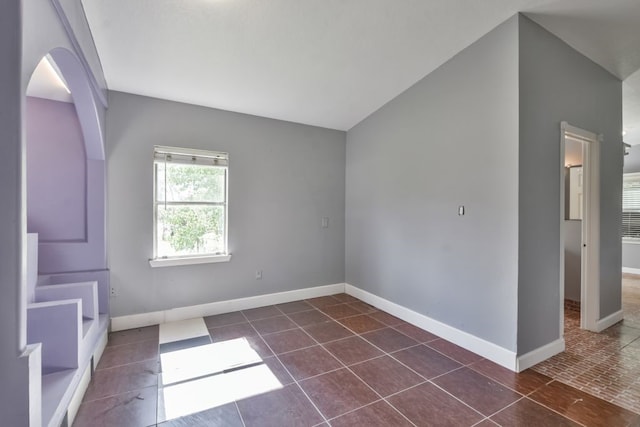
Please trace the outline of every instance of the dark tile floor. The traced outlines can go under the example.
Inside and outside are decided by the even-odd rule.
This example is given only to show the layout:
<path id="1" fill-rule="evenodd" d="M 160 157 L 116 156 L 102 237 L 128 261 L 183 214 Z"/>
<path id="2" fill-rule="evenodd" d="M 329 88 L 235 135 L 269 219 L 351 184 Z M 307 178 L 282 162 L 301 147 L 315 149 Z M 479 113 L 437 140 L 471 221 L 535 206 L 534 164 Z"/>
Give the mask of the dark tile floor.
<path id="1" fill-rule="evenodd" d="M 639 415 L 559 382 L 532 370 L 517 374 L 344 294 L 335 295 L 205 318 L 212 341 L 218 343 L 244 337 L 279 384 L 275 389 L 215 406 L 199 412 L 157 424 L 161 426 L 415 426 L 432 425 L 455 426 L 559 426 L 570 425 L 617 426 L 640 425 Z M 111 333 L 108 346 L 83 401 L 74 426 L 153 426 L 162 421 L 160 396 L 162 391 L 158 326 Z M 229 373 L 242 373 L 242 366 Z"/>

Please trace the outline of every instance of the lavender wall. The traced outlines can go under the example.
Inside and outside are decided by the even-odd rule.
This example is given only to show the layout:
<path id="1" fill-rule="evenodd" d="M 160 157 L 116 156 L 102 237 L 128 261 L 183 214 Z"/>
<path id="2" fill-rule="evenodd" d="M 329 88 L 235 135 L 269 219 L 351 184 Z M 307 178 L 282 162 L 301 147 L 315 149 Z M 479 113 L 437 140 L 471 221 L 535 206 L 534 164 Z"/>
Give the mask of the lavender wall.
<path id="1" fill-rule="evenodd" d="M 25 425 L 38 416 L 39 401 L 29 395 L 38 390 L 38 383 L 31 381 L 31 365 L 39 362 L 39 350 L 25 354 L 26 346 L 26 281 L 24 263 L 26 256 L 26 222 L 23 214 L 22 185 L 23 158 L 22 153 L 21 117 L 23 90 L 21 83 L 23 78 L 22 57 L 22 9 L 20 0 L 4 0 L 1 7 L 0 22 L 0 138 L 2 142 L 2 155 L 0 159 L 0 221 L 0 332 L 3 341 L 0 347 L 0 376 L 2 383 L 0 394 L 0 415 L 3 425 Z"/>
<path id="2" fill-rule="evenodd" d="M 0 424 L 11 426 L 39 425 L 41 405 L 40 398 L 40 347 L 26 346 L 26 196 L 26 156 L 24 144 L 24 108 L 26 88 L 31 74 L 44 55 L 56 48 L 61 48 L 77 53 L 69 41 L 69 37 L 50 0 L 2 0 L 0 19 L 0 140 L 2 144 L 2 155 L 0 159 L 0 237 L 0 334 L 2 340 L 0 347 L 0 377 L 3 386 L 0 395 Z M 101 104 L 86 109 L 99 123 L 103 123 L 105 111 Z M 92 95 L 84 91 L 87 98 Z"/>
<path id="3" fill-rule="evenodd" d="M 39 272 L 48 274 L 66 272 L 75 272 L 106 269 L 105 212 L 105 187 L 106 183 L 102 119 L 102 105 L 97 101 L 86 73 L 78 58 L 69 49 L 55 48 L 48 52 L 60 69 L 71 91 L 82 133 L 86 158 L 86 238 L 78 241 L 59 240 L 42 242 L 39 246 Z"/>
<path id="4" fill-rule="evenodd" d="M 27 178 L 27 232 L 38 233 L 40 242 L 55 241 L 86 241 L 86 161 L 83 136 L 74 104 L 37 98 L 29 97 L 26 104 Z"/>

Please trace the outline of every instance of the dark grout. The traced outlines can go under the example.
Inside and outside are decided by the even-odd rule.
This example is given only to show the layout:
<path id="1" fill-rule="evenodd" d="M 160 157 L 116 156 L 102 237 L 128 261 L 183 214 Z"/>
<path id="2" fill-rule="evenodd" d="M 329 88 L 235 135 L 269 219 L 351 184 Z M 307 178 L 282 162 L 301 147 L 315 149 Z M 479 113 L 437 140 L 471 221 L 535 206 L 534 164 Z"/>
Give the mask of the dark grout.
<path id="1" fill-rule="evenodd" d="M 327 315 L 322 308 L 343 304 L 349 305 L 360 301 L 338 301 L 320 308 L 312 304 L 307 300 L 300 300 L 310 305 L 310 309 L 286 313 L 275 305 L 271 305 L 281 314 L 273 314 L 263 318 L 251 320 L 245 315 L 244 310 L 238 311 L 245 320 L 219 326 L 207 327 L 210 337 L 217 328 L 243 324 L 248 324 L 263 342 L 275 358 L 292 380 L 291 384 L 295 384 L 324 420 L 320 425 L 325 423 L 331 426 L 331 421 L 379 402 L 384 401 L 410 423 L 416 425 L 388 401 L 390 398 L 427 383 L 431 384 L 479 414 L 481 413 L 438 385 L 433 380 L 465 368 L 472 369 L 474 373 L 482 376 L 518 394 L 520 398 L 488 416 L 481 414 L 483 418 L 479 422 L 486 421 L 499 412 L 521 401 L 542 388 L 547 386 L 556 380 L 552 378 L 548 381 L 525 394 L 517 391 L 514 387 L 476 370 L 471 366 L 484 359 L 477 360 L 467 363 L 460 362 L 436 348 L 430 347 L 428 343 L 441 338 L 436 336 L 436 338 L 390 352 L 385 351 L 362 335 L 372 331 L 358 333 L 339 321 L 348 318 L 363 315 L 371 314 L 371 312 L 354 314 L 337 319 Z M 329 418 L 322 412 L 299 383 L 344 369 L 368 387 L 379 398 L 358 408 L 353 408 L 342 414 Z M 418 376 L 422 381 L 405 389 L 393 393 L 386 397 L 381 395 L 351 369 L 351 367 L 387 356 Z M 279 356 L 318 346 L 326 351 L 339 363 L 340 367 L 299 380 L 294 377 Z M 396 358 L 394 354 L 405 350 L 423 345 L 443 356 L 452 360 L 461 365 L 455 368 L 431 378 L 427 378 Z M 351 365 L 346 365 L 328 350 L 325 345 L 357 336 L 382 353 L 366 360 L 360 361 Z M 300 330 L 310 338 L 314 344 L 304 347 L 277 354 L 264 338 L 276 334 L 294 330 Z M 343 327 L 354 335 L 343 337 L 321 343 L 308 333 L 304 328 L 312 325 L 326 323 L 333 322 Z M 253 323 L 282 315 L 297 326 L 273 332 L 262 333 L 257 330 Z M 290 316 L 295 314 L 316 311 L 328 317 L 327 321 L 302 326 L 296 323 Z M 121 367 L 136 363 L 152 360 L 159 361 L 159 351 L 157 357 L 120 365 L 112 366 L 99 370 L 107 370 Z M 134 341 L 107 347 L 112 348 L 149 341 L 158 341 L 159 346 L 159 338 Z M 385 328 L 389 328 L 411 339 L 415 339 L 395 327 L 400 325 L 389 325 L 381 321 Z M 238 403 L 234 401 L 235 406 L 241 421 L 245 425 L 244 419 Z M 156 391 L 160 388 L 159 379 L 156 385 L 142 388 L 140 390 L 155 387 Z M 637 341 L 640 342 L 640 336 L 620 348 L 626 347 Z M 116 394 L 112 396 L 105 396 L 86 402 L 91 402 L 116 396 Z M 156 423 L 158 419 L 159 404 L 156 404 Z M 547 408 L 554 412 L 560 414 L 551 408 Z M 160 369 L 157 376 L 162 374 Z M 381 311 L 374 307 L 375 311 Z M 549 376 L 547 372 L 542 373 Z M 541 405 L 538 401 L 534 403 Z"/>

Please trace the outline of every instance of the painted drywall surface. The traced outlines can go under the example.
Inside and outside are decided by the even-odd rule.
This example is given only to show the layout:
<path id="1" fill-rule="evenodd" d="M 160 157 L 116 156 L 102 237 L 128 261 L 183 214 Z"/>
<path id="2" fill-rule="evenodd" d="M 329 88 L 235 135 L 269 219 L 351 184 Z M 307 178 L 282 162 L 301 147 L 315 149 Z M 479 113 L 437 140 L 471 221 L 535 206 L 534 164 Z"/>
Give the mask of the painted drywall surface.
<path id="1" fill-rule="evenodd" d="M 48 51 L 55 47 L 63 47 L 73 50 L 49 0 L 4 0 L 0 17 L 0 103 L 0 138 L 3 152 L 0 158 L 0 196 L 4 202 L 0 204 L 0 240 L 1 244 L 0 269 L 0 335 L 4 341 L 0 348 L 0 366 L 3 385 L 0 401 L 0 418 L 4 424 L 14 426 L 28 425 L 30 418 L 36 426 L 41 406 L 39 401 L 40 355 L 39 349 L 26 348 L 26 202 L 23 191 L 26 185 L 25 152 L 23 145 L 23 118 L 24 96 L 29 78 L 37 64 Z"/>
<path id="2" fill-rule="evenodd" d="M 0 336 L 2 340 L 0 347 L 0 370 L 3 386 L 0 392 L 0 419 L 8 425 L 28 425 L 30 414 L 29 394 L 30 390 L 28 368 L 30 359 L 20 357 L 26 345 L 26 271 L 24 264 L 26 253 L 26 218 L 23 211 L 22 184 L 23 163 L 21 120 L 22 113 L 21 68 L 21 2 L 17 0 L 3 1 L 0 17 L 0 119 L 0 141 L 2 141 L 2 156 L 0 156 L 0 196 L 3 201 L 0 205 L 0 290 Z"/>
<path id="3" fill-rule="evenodd" d="M 622 267 L 640 269 L 640 244 L 636 243 L 628 243 L 623 240 L 622 245 Z M 624 157 L 624 173 L 636 173 L 640 172 L 640 145 L 634 145 L 629 150 L 629 154 Z"/>
<path id="4" fill-rule="evenodd" d="M 623 171 L 626 175 L 626 173 L 635 173 L 640 172 L 640 145 L 634 145 L 628 149 L 629 155 L 624 156 L 624 164 Z"/>
<path id="5" fill-rule="evenodd" d="M 53 241 L 40 243 L 39 252 L 39 265 L 40 273 L 49 273 L 106 269 L 106 219 L 104 210 L 105 184 L 105 172 L 103 138 L 104 130 L 103 126 L 105 110 L 103 105 L 95 100 L 95 95 L 88 81 L 87 72 L 79 62 L 66 32 L 67 28 L 61 23 L 51 1 L 37 0 L 25 4 L 25 30 L 25 55 L 23 59 L 26 77 L 25 82 L 29 82 L 29 77 L 43 56 L 50 53 L 63 73 L 72 92 L 83 134 L 87 158 L 87 216 L 86 238 L 84 242 Z M 85 40 L 81 45 L 92 45 L 92 40 Z M 81 39 L 83 35 L 75 35 Z M 44 38 L 39 37 L 44 33 Z"/>
<path id="6" fill-rule="evenodd" d="M 107 120 L 108 208 L 109 263 L 112 283 L 119 295 L 111 300 L 112 316 L 132 314 L 328 284 L 344 282 L 344 201 L 345 133 L 116 92 L 110 92 Z M 152 256 L 152 161 L 154 144 L 229 152 L 230 159 L 229 182 L 229 250 L 233 254 L 231 262 L 177 267 L 150 268 L 148 261 Z M 321 217 L 329 217 L 329 228 L 321 229 Z M 255 270 L 263 270 L 263 280 L 255 280 Z"/>
<path id="7" fill-rule="evenodd" d="M 104 77 L 101 63 L 95 47 L 88 23 L 85 16 L 83 5 L 81 0 L 51 0 L 60 4 L 72 30 L 83 52 L 88 65 L 92 72 L 101 91 L 106 97 L 106 81 Z"/>
<path id="8" fill-rule="evenodd" d="M 637 269 L 640 269 L 640 243 L 627 243 L 623 241 L 622 246 L 622 267 Z"/>
<path id="9" fill-rule="evenodd" d="M 620 244 L 622 145 L 621 141 L 622 113 L 621 82 L 616 78 L 525 17 L 520 15 L 520 108 L 519 213 L 518 354 L 523 354 L 560 338 L 559 304 L 560 156 L 560 122 L 566 121 L 573 125 L 605 136 L 601 147 L 600 276 L 600 319 L 620 309 L 621 281 L 621 255 Z"/>
<path id="10" fill-rule="evenodd" d="M 518 176 L 517 21 L 513 18 L 498 27 L 353 128 L 347 133 L 346 226 L 346 275 L 348 283 L 510 350 L 516 349 Z M 465 216 L 458 216 L 458 205 L 465 205 Z"/>
<path id="11" fill-rule="evenodd" d="M 74 104 L 37 98 L 28 97 L 26 103 L 27 188 L 27 232 L 38 233 L 40 241 L 82 241 L 86 239 L 86 161 L 83 138 Z"/>
<path id="12" fill-rule="evenodd" d="M 568 299 L 574 301 L 581 301 L 581 250 L 582 228 L 582 221 L 578 220 L 564 220 L 564 243 L 565 247 L 564 252 L 565 261 L 564 268 L 565 285 L 564 294 L 564 299 Z"/>

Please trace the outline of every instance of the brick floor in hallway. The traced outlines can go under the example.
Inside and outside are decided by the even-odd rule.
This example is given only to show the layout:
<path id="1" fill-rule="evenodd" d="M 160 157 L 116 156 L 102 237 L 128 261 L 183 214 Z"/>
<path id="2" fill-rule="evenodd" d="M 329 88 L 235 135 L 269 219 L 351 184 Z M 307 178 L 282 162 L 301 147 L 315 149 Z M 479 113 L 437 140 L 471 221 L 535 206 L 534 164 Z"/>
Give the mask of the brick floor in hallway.
<path id="1" fill-rule="evenodd" d="M 565 309 L 565 333 L 566 351 L 536 365 L 533 369 L 556 380 L 640 414 L 640 276 L 624 274 L 623 279 L 623 288 L 622 295 L 624 320 L 599 334 L 580 329 L 580 313 L 574 309 Z"/>

